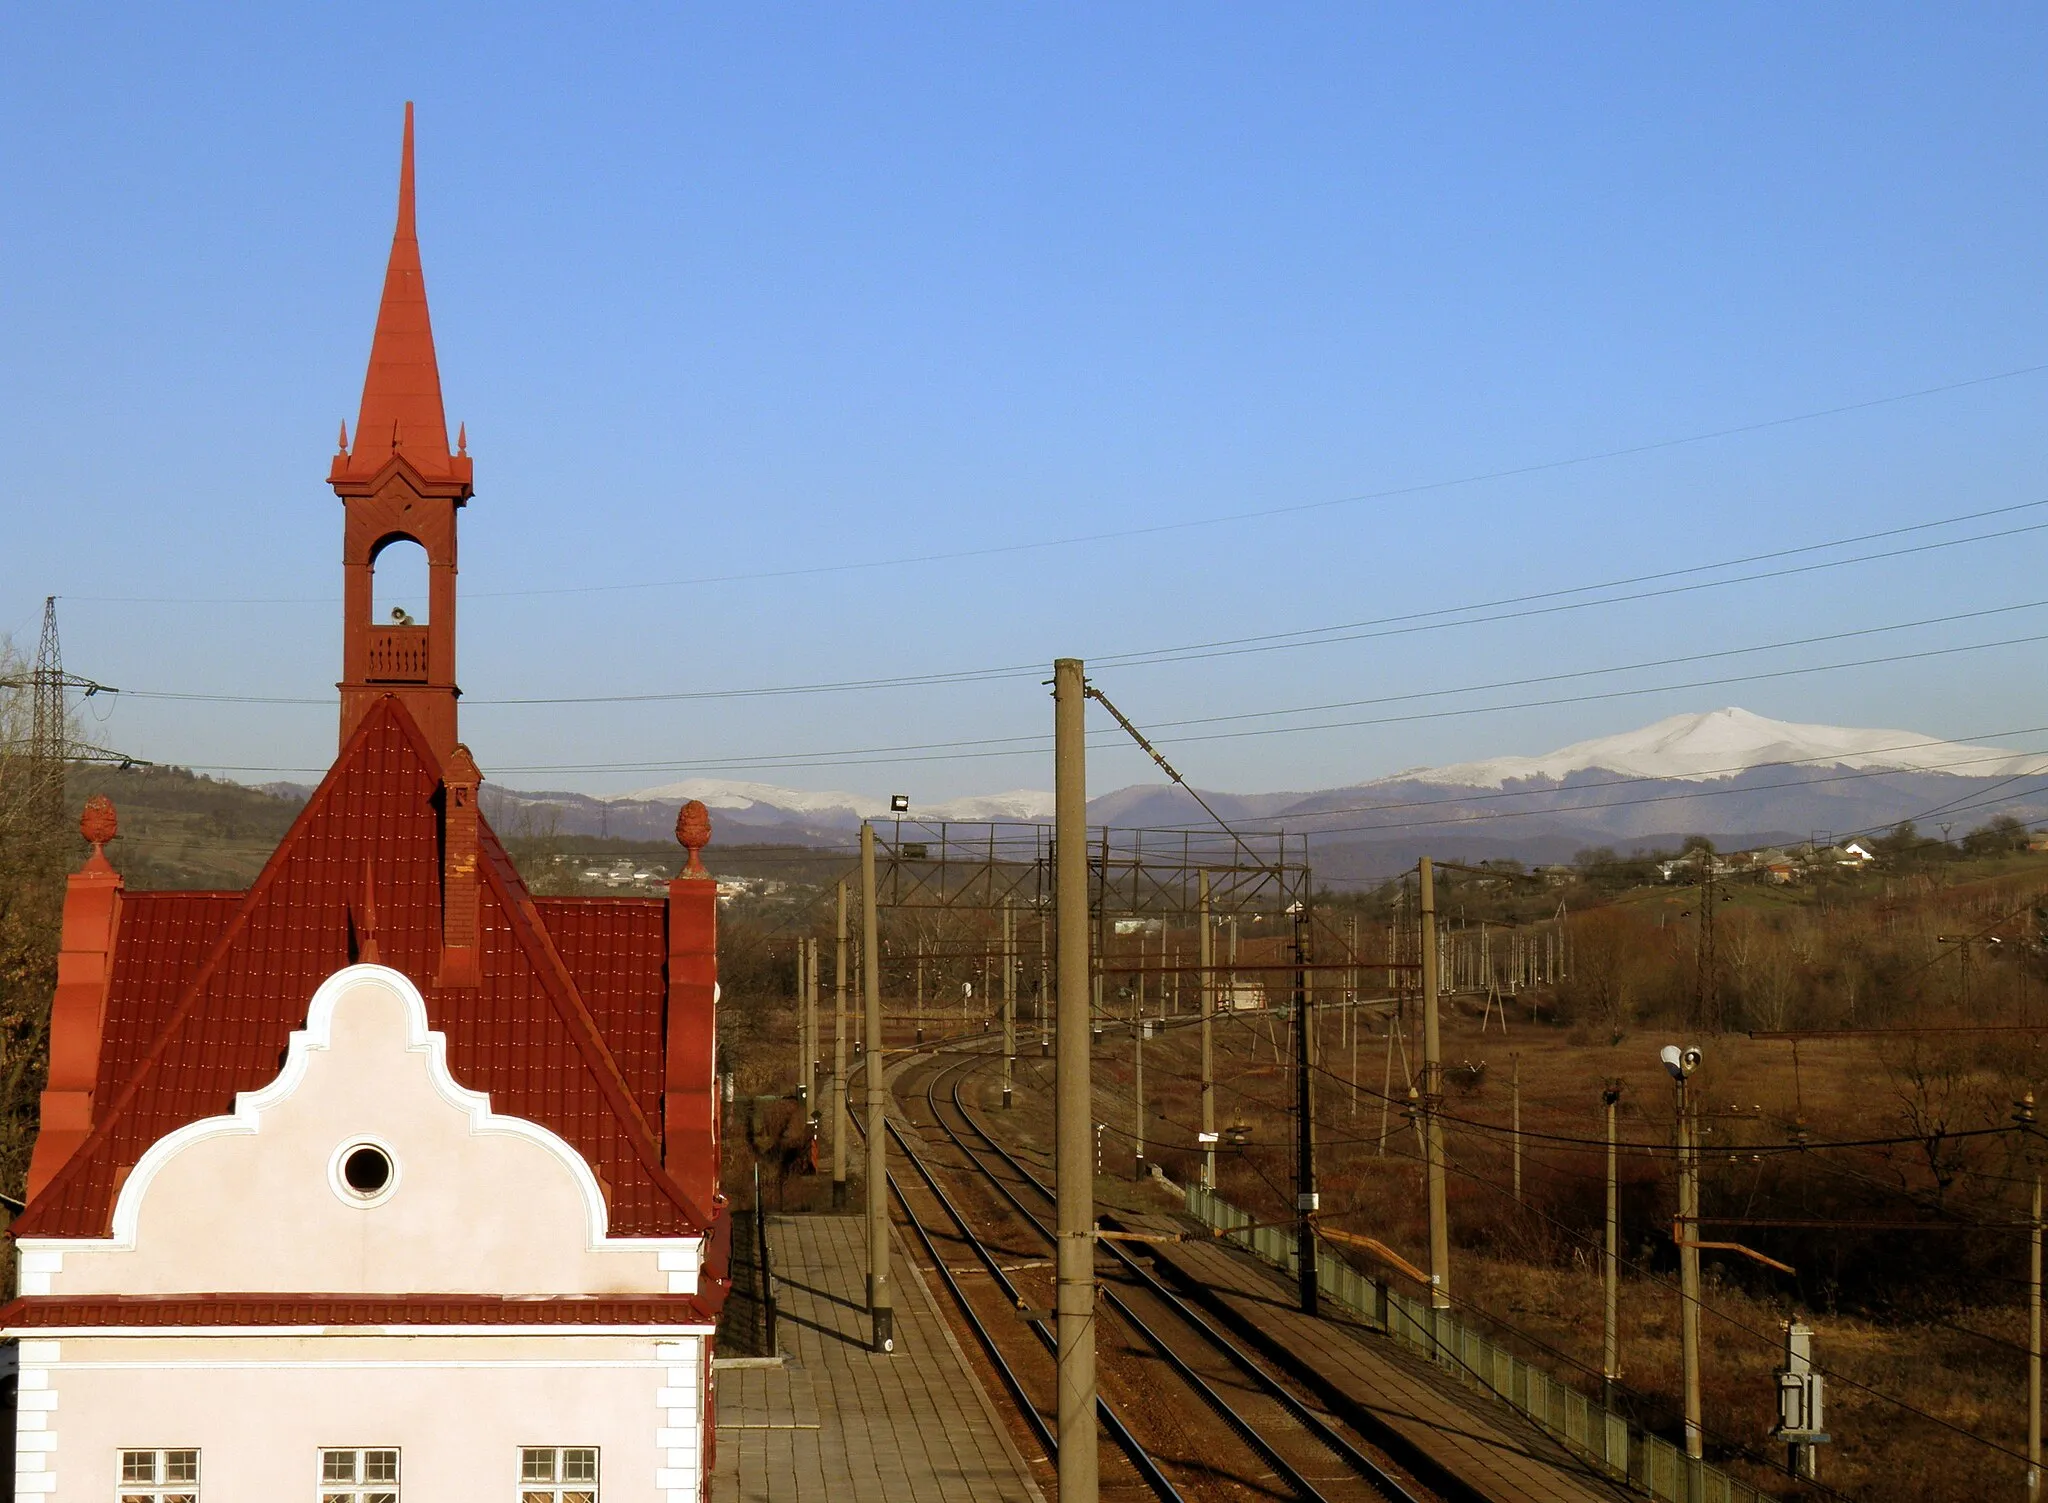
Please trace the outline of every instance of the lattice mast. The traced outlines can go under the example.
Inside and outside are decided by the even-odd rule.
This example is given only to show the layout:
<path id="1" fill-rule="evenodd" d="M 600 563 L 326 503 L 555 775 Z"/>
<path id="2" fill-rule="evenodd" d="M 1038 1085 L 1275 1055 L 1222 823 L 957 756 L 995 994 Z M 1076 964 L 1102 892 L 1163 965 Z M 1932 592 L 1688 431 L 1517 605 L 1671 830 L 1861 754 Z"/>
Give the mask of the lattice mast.
<path id="1" fill-rule="evenodd" d="M 32 706 L 29 754 L 35 796 L 49 820 L 61 819 L 65 766 L 71 742 L 65 708 L 66 678 L 63 667 L 56 611 L 56 596 L 46 597 L 35 667 L 31 676 Z"/>

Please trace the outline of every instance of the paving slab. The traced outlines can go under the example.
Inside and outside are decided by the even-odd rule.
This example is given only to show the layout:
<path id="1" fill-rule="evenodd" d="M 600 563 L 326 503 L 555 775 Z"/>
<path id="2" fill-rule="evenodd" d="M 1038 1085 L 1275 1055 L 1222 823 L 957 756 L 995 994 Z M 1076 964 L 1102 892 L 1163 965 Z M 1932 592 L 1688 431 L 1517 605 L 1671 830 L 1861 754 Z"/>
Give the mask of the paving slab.
<path id="1" fill-rule="evenodd" d="M 894 1353 L 869 1352 L 865 1308 L 865 1223 L 856 1216 L 773 1216 L 767 1229 L 778 1299 L 780 1366 L 746 1364 L 722 1368 L 715 1374 L 717 1453 L 711 1496 L 713 1503 L 779 1503 L 830 1499 L 834 1503 L 951 1503 L 955 1500 L 1045 1503 L 992 1402 L 952 1337 L 928 1288 L 898 1243 Z"/>

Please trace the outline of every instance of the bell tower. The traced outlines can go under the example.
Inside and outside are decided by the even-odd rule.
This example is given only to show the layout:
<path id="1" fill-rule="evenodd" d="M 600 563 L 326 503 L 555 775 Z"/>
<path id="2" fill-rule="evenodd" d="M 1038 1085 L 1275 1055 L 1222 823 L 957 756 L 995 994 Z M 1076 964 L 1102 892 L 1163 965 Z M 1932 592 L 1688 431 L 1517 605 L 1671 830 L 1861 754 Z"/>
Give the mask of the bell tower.
<path id="1" fill-rule="evenodd" d="M 406 103 L 397 220 L 352 448 L 345 424 L 328 480 L 344 506 L 344 651 L 340 730 L 344 742 L 373 701 L 388 693 L 399 697 L 444 762 L 457 745 L 456 623 L 457 519 L 474 488 L 464 432 L 451 455 L 415 225 L 413 106 Z M 373 619 L 377 558 L 392 544 L 410 542 L 425 550 L 429 568 L 428 622 Z"/>

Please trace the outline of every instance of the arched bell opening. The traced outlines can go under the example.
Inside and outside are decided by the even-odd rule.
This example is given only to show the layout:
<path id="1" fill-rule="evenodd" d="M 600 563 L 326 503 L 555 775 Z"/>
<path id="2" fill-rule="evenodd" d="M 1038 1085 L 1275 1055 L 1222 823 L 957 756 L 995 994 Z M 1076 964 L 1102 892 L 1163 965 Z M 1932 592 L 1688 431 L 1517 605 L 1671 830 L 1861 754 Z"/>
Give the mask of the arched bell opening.
<path id="1" fill-rule="evenodd" d="M 429 639 L 430 561 L 428 551 L 417 539 L 402 533 L 383 538 L 370 550 L 371 602 L 366 680 L 373 684 L 425 684 L 431 681 L 432 656 Z"/>

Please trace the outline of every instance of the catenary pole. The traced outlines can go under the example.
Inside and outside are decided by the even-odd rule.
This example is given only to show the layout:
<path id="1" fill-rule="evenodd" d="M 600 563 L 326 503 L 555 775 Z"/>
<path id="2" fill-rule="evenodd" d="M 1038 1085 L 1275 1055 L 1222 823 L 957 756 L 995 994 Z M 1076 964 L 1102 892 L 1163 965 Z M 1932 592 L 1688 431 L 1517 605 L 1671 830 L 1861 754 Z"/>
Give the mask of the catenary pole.
<path id="1" fill-rule="evenodd" d="M 1209 873 L 1204 869 L 1198 873 L 1198 951 L 1200 998 L 1201 1109 L 1200 1140 L 1203 1147 L 1202 1185 L 1205 1189 L 1214 1190 L 1216 1183 L 1216 1142 L 1213 1030 L 1216 1007 L 1216 992 L 1213 970 L 1213 928 L 1210 903 Z"/>
<path id="2" fill-rule="evenodd" d="M 1446 1167 L 1441 1116 L 1443 1079 L 1440 1036 L 1439 953 L 1432 861 L 1427 856 L 1419 861 L 1418 880 L 1420 898 L 1423 1025 L 1423 1075 L 1420 1094 L 1426 1164 L 1432 1322 L 1432 1339 L 1441 1347 L 1447 1335 L 1450 1286 Z"/>
<path id="3" fill-rule="evenodd" d="M 1296 1189 L 1298 1294 L 1301 1311 L 1312 1317 L 1318 1314 L 1318 1271 L 1313 1217 L 1319 1208 L 1315 1156 L 1316 1143 L 1314 1114 L 1317 1030 L 1306 968 L 1310 963 L 1310 915 L 1305 896 L 1297 905 L 1293 925 L 1294 974 L 1293 1001 L 1295 1032 L 1297 1157 Z"/>
<path id="4" fill-rule="evenodd" d="M 1005 898 L 1001 914 L 1002 936 L 1002 958 L 1001 965 L 1003 1037 L 1002 1088 L 1002 1106 L 1007 1109 L 1013 1105 L 1013 1083 L 1016 1055 L 1016 972 L 1014 912 L 1010 899 Z"/>
<path id="5" fill-rule="evenodd" d="M 834 1011 L 834 1053 L 831 1098 L 832 1128 L 832 1203 L 835 1211 L 844 1211 L 847 1197 L 847 1039 L 848 1025 L 847 1008 L 849 981 L 848 958 L 848 895 L 846 882 L 842 879 L 837 885 L 835 1006 Z"/>
<path id="6" fill-rule="evenodd" d="M 871 823 L 864 821 L 861 828 L 862 932 L 863 991 L 865 1014 L 866 1123 L 867 1127 L 866 1208 L 868 1243 L 868 1297 L 873 1351 L 893 1351 L 893 1298 L 890 1280 L 890 1228 L 887 1205 L 886 1132 L 887 1085 L 884 1056 L 879 933 L 874 831 Z"/>
<path id="7" fill-rule="evenodd" d="M 1098 1503 L 1094 1306 L 1094 1187 L 1091 1145 L 1092 1088 L 1090 1078 L 1092 1006 L 1086 810 L 1084 669 L 1080 659 L 1060 659 L 1054 664 L 1057 965 L 1056 1091 L 1056 1260 L 1058 1484 L 1061 1503 Z"/>

